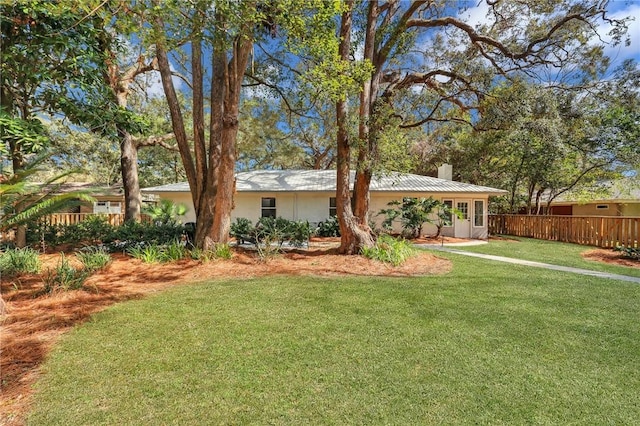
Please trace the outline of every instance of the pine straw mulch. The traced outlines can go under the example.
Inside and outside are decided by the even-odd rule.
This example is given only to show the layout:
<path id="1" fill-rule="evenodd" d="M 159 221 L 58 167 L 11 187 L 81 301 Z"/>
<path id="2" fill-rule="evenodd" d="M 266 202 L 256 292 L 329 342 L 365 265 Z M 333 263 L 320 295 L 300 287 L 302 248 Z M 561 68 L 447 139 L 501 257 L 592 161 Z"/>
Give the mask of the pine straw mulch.
<path id="1" fill-rule="evenodd" d="M 623 266 L 630 267 L 640 268 L 640 261 L 623 257 L 622 254 L 611 249 L 593 249 L 581 253 L 581 255 L 584 259 L 592 261 L 601 262 Z"/>
<path id="2" fill-rule="evenodd" d="M 113 261 L 106 269 L 95 274 L 86 281 L 83 290 L 60 292 L 50 295 L 42 294 L 43 281 L 41 275 L 22 276 L 18 278 L 4 279 L 0 282 L 2 296 L 6 302 L 6 309 L 0 328 L 0 425 L 20 425 L 24 423 L 31 399 L 32 385 L 38 378 L 40 366 L 60 336 L 74 326 L 87 320 L 92 314 L 118 302 L 134 299 L 172 287 L 215 278 L 251 278 L 277 274 L 329 276 L 416 276 L 446 273 L 451 270 L 451 263 L 424 251 L 397 268 L 359 256 L 343 256 L 337 254 L 335 240 L 313 242 L 308 250 L 293 250 L 263 263 L 251 251 L 236 249 L 231 260 L 204 263 L 188 260 L 165 264 L 150 265 L 124 255 L 115 255 Z M 43 269 L 54 268 L 59 259 L 57 254 L 42 255 Z"/>

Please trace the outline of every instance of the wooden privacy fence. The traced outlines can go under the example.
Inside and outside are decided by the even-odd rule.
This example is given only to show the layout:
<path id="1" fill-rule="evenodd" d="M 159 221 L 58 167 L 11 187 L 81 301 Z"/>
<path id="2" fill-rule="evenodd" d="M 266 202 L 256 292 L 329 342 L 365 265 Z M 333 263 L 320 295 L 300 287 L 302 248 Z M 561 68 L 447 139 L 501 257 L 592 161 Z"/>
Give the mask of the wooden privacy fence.
<path id="1" fill-rule="evenodd" d="M 620 245 L 627 247 L 639 247 L 640 235 L 640 217 L 598 216 L 555 216 L 533 215 L 490 215 L 488 223 L 490 234 L 502 234 L 573 243 L 608 248 L 612 248 Z"/>
<path id="2" fill-rule="evenodd" d="M 57 213 L 44 216 L 41 220 L 51 225 L 72 225 L 83 221 L 90 217 L 96 216 L 105 218 L 110 225 L 114 226 L 118 226 L 124 223 L 124 214 L 106 214 L 84 213 Z"/>

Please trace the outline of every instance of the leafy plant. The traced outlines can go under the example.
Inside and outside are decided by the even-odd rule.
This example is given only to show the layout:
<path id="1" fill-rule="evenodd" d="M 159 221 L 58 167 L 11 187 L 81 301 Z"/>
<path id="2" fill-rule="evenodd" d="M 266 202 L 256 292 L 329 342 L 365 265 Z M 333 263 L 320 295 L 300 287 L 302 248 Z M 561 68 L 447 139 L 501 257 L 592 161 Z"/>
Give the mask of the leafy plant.
<path id="1" fill-rule="evenodd" d="M 254 240 L 255 229 L 250 219 L 245 218 L 236 218 L 235 222 L 231 224 L 230 235 L 235 238 L 238 243 L 241 244 L 245 242 L 249 242 Z"/>
<path id="2" fill-rule="evenodd" d="M 77 269 L 72 266 L 64 254 L 65 253 L 60 253 L 60 259 L 55 269 L 55 270 L 48 269 L 44 279 L 44 291 L 47 293 L 52 293 L 58 289 L 65 290 L 72 290 L 81 289 L 85 281 L 90 274 L 90 271 L 83 269 Z"/>
<path id="3" fill-rule="evenodd" d="M 290 221 L 287 232 L 286 237 L 290 244 L 296 247 L 302 247 L 306 245 L 308 246 L 309 239 L 312 233 L 309 222 L 307 221 Z"/>
<path id="4" fill-rule="evenodd" d="M 188 252 L 185 246 L 181 244 L 177 241 L 173 241 L 173 242 L 165 246 L 161 247 L 162 258 L 161 261 L 164 262 L 168 262 L 180 260 L 187 257 Z"/>
<path id="5" fill-rule="evenodd" d="M 146 245 L 144 246 L 135 246 L 129 247 L 126 251 L 128 254 L 137 259 L 139 259 L 146 263 L 158 263 L 162 262 L 164 258 L 161 247 L 157 245 Z"/>
<path id="6" fill-rule="evenodd" d="M 613 249 L 615 251 L 621 252 L 622 256 L 629 259 L 636 260 L 640 261 L 640 248 L 638 247 L 634 247 L 618 246 Z"/>
<path id="7" fill-rule="evenodd" d="M 327 219 L 319 223 L 316 231 L 316 235 L 323 237 L 340 237 L 340 229 L 338 220 L 336 216 L 332 216 Z"/>
<path id="8" fill-rule="evenodd" d="M 217 259 L 231 259 L 233 254 L 231 247 L 227 244 L 216 244 L 212 250 L 208 250 L 194 249 L 191 252 L 191 257 L 196 260 L 200 260 L 206 262 Z"/>
<path id="9" fill-rule="evenodd" d="M 183 259 L 189 256 L 193 257 L 183 244 L 176 240 L 172 242 L 164 245 L 155 244 L 143 245 L 137 245 L 129 247 L 126 252 L 133 257 L 141 260 L 146 263 L 156 263 L 169 262 Z"/>
<path id="10" fill-rule="evenodd" d="M 104 243 L 111 252 L 117 251 L 128 252 L 129 249 L 149 245 L 163 245 L 182 240 L 185 230 L 183 225 L 175 223 L 160 224 L 131 222 L 127 222 L 122 225 L 114 228 L 112 233 Z"/>
<path id="11" fill-rule="evenodd" d="M 20 249 L 8 249 L 2 253 L 0 253 L 0 274 L 12 275 L 34 273 L 40 273 L 41 264 L 38 256 L 38 252 L 30 248 L 24 248 Z"/>
<path id="12" fill-rule="evenodd" d="M 233 253 L 230 246 L 227 244 L 216 244 L 215 247 L 214 252 L 215 258 L 220 259 L 227 259 L 227 260 L 232 258 Z"/>
<path id="13" fill-rule="evenodd" d="M 203 250 L 198 248 L 194 248 L 189 251 L 189 253 L 192 259 L 197 260 L 204 262 L 208 262 L 217 259 L 231 259 L 233 253 L 230 246 L 227 244 L 215 244 L 214 249 L 210 250 Z"/>
<path id="14" fill-rule="evenodd" d="M 31 161 L 16 173 L 0 178 L 0 204 L 2 208 L 0 216 L 0 232 L 17 226 L 24 225 L 45 215 L 81 201 L 93 202 L 94 198 L 82 192 L 76 192 L 60 194 L 56 192 L 63 178 L 76 172 L 72 171 L 56 176 L 38 185 L 30 183 L 28 179 L 40 171 L 41 164 L 48 156 L 40 155 Z"/>
<path id="15" fill-rule="evenodd" d="M 417 253 L 416 249 L 413 248 L 410 243 L 405 240 L 399 240 L 394 238 L 389 235 L 381 235 L 374 246 L 370 247 L 366 247 L 362 249 L 361 254 L 365 257 L 398 266 Z"/>
<path id="16" fill-rule="evenodd" d="M 400 220 L 403 231 L 403 236 L 410 238 L 419 238 L 425 223 L 429 223 L 434 224 L 437 228 L 437 232 L 436 237 L 440 235 L 442 227 L 451 224 L 451 218 L 453 214 L 461 216 L 461 213 L 439 200 L 434 199 L 433 197 L 425 198 L 404 197 L 402 202 L 395 200 L 388 203 L 389 209 L 383 209 L 378 213 L 385 216 L 382 225 L 384 230 L 391 231 L 393 221 Z"/>
<path id="17" fill-rule="evenodd" d="M 80 260 L 86 270 L 90 272 L 95 272 L 102 269 L 108 265 L 112 261 L 111 256 L 108 252 L 104 246 L 92 246 L 94 247 L 89 247 L 76 253 L 76 257 Z"/>
<path id="18" fill-rule="evenodd" d="M 159 204 L 143 208 L 142 212 L 150 216 L 153 222 L 160 225 L 175 224 L 179 223 L 179 217 L 183 216 L 189 211 L 185 204 L 175 203 L 173 201 L 166 199 L 162 199 Z"/>

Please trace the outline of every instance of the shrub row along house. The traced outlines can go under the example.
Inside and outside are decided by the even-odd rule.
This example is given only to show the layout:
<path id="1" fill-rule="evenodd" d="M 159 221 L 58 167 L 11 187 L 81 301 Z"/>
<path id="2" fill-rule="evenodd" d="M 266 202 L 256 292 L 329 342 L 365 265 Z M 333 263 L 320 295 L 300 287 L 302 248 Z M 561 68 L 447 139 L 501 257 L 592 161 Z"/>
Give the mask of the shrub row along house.
<path id="1" fill-rule="evenodd" d="M 255 222 L 262 216 L 282 217 L 291 220 L 305 220 L 314 225 L 336 214 L 336 170 L 262 170 L 260 171 L 241 172 L 236 174 L 236 190 L 232 220 L 239 218 L 246 218 Z M 450 169 L 444 168 L 444 173 L 449 175 L 438 178 L 409 174 L 394 173 L 373 179 L 371 186 L 371 195 L 370 212 L 372 220 L 379 226 L 384 218 L 376 214 L 381 210 L 388 208 L 388 203 L 395 200 L 401 201 L 404 197 L 427 198 L 431 196 L 460 211 L 461 217 L 453 216 L 451 226 L 444 227 L 441 234 L 455 237 L 484 239 L 488 238 L 487 217 L 488 197 L 506 194 L 503 190 L 457 182 L 450 180 Z M 166 199 L 187 205 L 189 210 L 183 220 L 185 222 L 195 222 L 195 216 L 189 185 L 185 182 L 145 188 L 141 191 L 145 194 L 155 195 L 158 199 Z M 435 226 L 426 225 L 422 233 L 429 235 L 437 232 Z M 400 231 L 398 224 L 395 230 Z"/>

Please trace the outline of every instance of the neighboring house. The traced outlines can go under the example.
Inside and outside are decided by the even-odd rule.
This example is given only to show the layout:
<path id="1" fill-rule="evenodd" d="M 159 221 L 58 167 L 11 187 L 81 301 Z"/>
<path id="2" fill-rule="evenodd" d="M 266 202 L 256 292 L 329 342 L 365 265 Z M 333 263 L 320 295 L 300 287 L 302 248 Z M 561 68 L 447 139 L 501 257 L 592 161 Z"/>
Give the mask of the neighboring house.
<path id="1" fill-rule="evenodd" d="M 74 192 L 80 192 L 91 196 L 97 200 L 92 203 L 81 202 L 80 205 L 72 207 L 66 210 L 67 213 L 85 213 L 108 214 L 119 214 L 124 213 L 124 193 L 121 185 L 105 186 L 82 182 L 68 182 L 63 184 L 55 186 L 54 192 L 58 194 L 62 194 Z"/>
<path id="2" fill-rule="evenodd" d="M 232 213 L 232 219 L 243 217 L 255 221 L 264 216 L 278 216 L 291 220 L 307 220 L 314 225 L 336 214 L 336 170 L 294 170 L 237 172 L 236 179 L 235 207 Z M 489 196 L 502 195 L 507 191 L 463 183 L 445 179 L 409 174 L 392 173 L 391 175 L 373 179 L 371 186 L 371 198 L 370 209 L 371 217 L 379 225 L 384 218 L 376 215 L 382 209 L 388 208 L 387 203 L 396 200 L 401 201 L 403 197 L 427 198 L 432 196 L 463 212 L 463 219 L 455 217 L 452 225 L 443 229 L 443 234 L 449 236 L 484 239 L 488 238 L 487 221 L 487 206 Z M 196 220 L 189 188 L 187 182 L 141 189 L 144 194 L 153 194 L 162 199 L 167 199 L 188 205 L 189 211 L 182 221 L 189 223 Z M 435 226 L 426 225 L 423 234 L 435 234 Z M 449 167 L 448 172 L 450 177 L 451 171 Z"/>
<path id="3" fill-rule="evenodd" d="M 542 203 L 545 207 L 543 212 L 552 215 L 597 216 L 640 216 L 640 188 L 622 184 L 616 185 L 610 185 L 609 188 L 602 189 L 596 193 L 588 194 L 588 198 L 572 194 L 563 194 L 554 199 L 548 207 L 546 201 Z"/>

